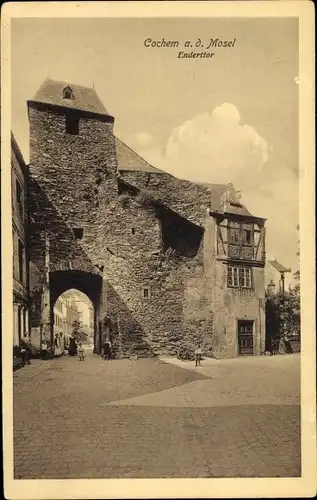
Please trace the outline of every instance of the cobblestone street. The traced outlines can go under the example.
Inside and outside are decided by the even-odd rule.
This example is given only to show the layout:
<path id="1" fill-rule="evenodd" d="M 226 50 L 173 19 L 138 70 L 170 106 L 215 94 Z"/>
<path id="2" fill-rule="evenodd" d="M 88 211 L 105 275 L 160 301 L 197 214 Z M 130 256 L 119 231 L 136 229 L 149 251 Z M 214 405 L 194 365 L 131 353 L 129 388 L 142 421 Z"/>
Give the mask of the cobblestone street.
<path id="1" fill-rule="evenodd" d="M 299 356 L 249 357 L 221 361 L 206 360 L 201 368 L 194 368 L 192 364 L 170 359 L 150 359 L 105 361 L 88 351 L 84 364 L 68 356 L 50 361 L 37 361 L 14 373 L 14 433 L 15 479 L 111 478 L 200 477 L 289 477 L 300 476 L 300 443 Z"/>

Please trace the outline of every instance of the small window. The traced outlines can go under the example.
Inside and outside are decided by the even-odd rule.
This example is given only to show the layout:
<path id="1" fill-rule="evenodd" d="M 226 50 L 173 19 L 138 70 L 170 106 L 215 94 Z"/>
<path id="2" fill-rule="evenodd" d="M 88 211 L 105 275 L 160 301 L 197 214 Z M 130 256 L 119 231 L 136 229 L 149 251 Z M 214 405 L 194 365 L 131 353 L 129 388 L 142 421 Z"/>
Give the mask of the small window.
<path id="1" fill-rule="evenodd" d="M 79 133 L 79 119 L 77 116 L 73 115 L 67 115 L 66 118 L 66 132 L 69 134 L 74 135 L 78 135 Z"/>
<path id="2" fill-rule="evenodd" d="M 135 228 L 131 228 L 131 232 L 133 236 L 135 233 Z"/>
<path id="3" fill-rule="evenodd" d="M 23 204 L 22 193 L 22 189 L 20 184 L 18 180 L 16 180 L 16 201 L 17 203 L 20 216 L 22 217 L 23 213 Z"/>
<path id="4" fill-rule="evenodd" d="M 83 228 L 75 228 L 74 227 L 73 232 L 75 239 L 79 240 L 83 238 L 84 232 Z"/>
<path id="5" fill-rule="evenodd" d="M 73 93 L 71 88 L 69 87 L 65 87 L 63 90 L 63 98 L 66 99 L 73 99 Z"/>
<path id="6" fill-rule="evenodd" d="M 19 280 L 22 284 L 24 280 L 24 246 L 20 240 L 18 242 L 18 250 L 19 268 Z"/>
<path id="7" fill-rule="evenodd" d="M 143 298 L 147 299 L 150 298 L 150 289 L 148 287 L 144 287 L 146 288 L 143 288 Z"/>
<path id="8" fill-rule="evenodd" d="M 243 230 L 242 234 L 243 242 L 249 244 L 253 243 L 252 242 L 252 234 L 251 230 Z"/>
<path id="9" fill-rule="evenodd" d="M 230 228 L 229 231 L 229 238 L 231 242 L 239 242 L 240 230 L 235 228 Z"/>

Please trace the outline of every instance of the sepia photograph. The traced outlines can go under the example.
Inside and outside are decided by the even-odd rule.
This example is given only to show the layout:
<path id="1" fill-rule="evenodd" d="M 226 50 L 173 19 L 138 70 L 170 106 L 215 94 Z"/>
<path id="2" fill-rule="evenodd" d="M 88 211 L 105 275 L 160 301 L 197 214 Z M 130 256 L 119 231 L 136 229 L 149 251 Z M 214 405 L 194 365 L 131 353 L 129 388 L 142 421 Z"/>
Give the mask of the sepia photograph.
<path id="1" fill-rule="evenodd" d="M 9 116 L 1 127 L 10 153 L 2 167 L 8 170 L 1 182 L 7 203 L 6 238 L 10 241 L 5 265 L 11 277 L 9 301 L 11 324 L 6 330 L 12 386 L 12 479 L 16 485 L 22 480 L 117 479 L 283 479 L 303 477 L 302 403 L 303 337 L 302 227 L 300 185 L 310 164 L 300 161 L 300 89 L 303 77 L 300 67 L 300 15 L 234 15 L 179 15 L 76 15 L 76 6 L 69 6 L 73 15 L 36 15 L 30 8 L 9 17 L 6 42 L 11 51 L 2 53 L 9 90 L 2 84 L 1 94 Z M 306 346 L 313 345 L 314 326 L 306 335 Z"/>

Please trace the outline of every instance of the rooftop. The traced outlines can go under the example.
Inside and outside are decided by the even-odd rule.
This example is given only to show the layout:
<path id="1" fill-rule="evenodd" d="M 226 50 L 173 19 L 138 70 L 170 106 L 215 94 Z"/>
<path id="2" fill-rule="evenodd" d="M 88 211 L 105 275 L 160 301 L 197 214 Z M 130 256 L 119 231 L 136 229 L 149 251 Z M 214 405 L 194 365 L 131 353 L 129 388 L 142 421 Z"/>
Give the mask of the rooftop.
<path id="1" fill-rule="evenodd" d="M 272 265 L 278 272 L 283 273 L 287 272 L 291 272 L 291 269 L 287 268 L 286 268 L 275 259 L 273 260 L 268 260 L 268 263 Z"/>
<path id="2" fill-rule="evenodd" d="M 94 88 L 85 87 L 67 82 L 57 81 L 50 79 L 46 79 L 42 84 L 31 101 L 33 102 L 46 103 L 59 106 L 106 115 L 110 115 L 99 98 Z M 72 93 L 72 98 L 65 98 L 64 93 L 64 89 L 70 89 Z"/>
<path id="3" fill-rule="evenodd" d="M 116 146 L 116 150 L 118 165 L 118 170 L 125 171 L 134 171 L 165 174 L 167 173 L 152 166 L 141 157 L 124 143 L 116 137 L 115 140 Z"/>

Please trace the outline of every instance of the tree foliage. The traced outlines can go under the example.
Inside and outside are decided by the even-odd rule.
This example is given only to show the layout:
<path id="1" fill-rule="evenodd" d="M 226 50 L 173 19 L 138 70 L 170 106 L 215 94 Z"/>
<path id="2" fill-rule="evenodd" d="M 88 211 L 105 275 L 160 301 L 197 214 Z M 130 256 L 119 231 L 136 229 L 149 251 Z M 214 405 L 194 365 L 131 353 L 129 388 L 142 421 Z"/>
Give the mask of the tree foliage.
<path id="1" fill-rule="evenodd" d="M 86 332 L 84 331 L 82 327 L 82 323 L 78 320 L 75 320 L 72 325 L 73 331 L 72 329 L 72 334 L 76 341 L 80 342 L 84 342 L 86 341 L 88 336 Z"/>
<path id="2" fill-rule="evenodd" d="M 294 275 L 296 282 L 295 286 L 291 287 L 286 292 L 278 292 L 271 296 L 267 297 L 266 305 L 267 325 L 273 338 L 278 338 L 284 335 L 299 338 L 300 336 L 300 274 L 298 270 Z"/>

